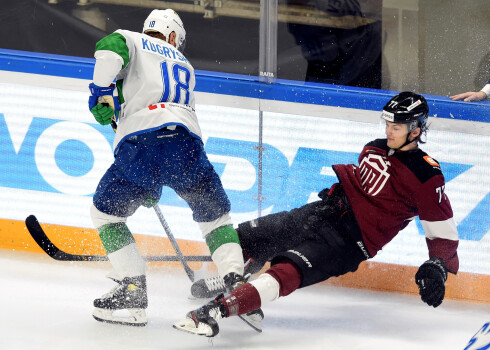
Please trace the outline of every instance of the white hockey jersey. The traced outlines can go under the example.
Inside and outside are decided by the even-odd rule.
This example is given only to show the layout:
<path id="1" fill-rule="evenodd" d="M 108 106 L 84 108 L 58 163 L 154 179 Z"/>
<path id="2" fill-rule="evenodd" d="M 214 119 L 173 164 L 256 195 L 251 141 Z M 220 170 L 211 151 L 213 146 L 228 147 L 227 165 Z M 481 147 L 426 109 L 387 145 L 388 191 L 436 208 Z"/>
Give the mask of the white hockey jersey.
<path id="1" fill-rule="evenodd" d="M 183 126 L 195 137 L 201 138 L 201 133 L 194 107 L 194 98 L 195 76 L 193 67 L 185 57 L 176 48 L 162 40 L 140 33 L 123 30 L 118 30 L 97 42 L 95 54 L 96 62 L 94 72 L 94 84 L 101 86 L 109 86 L 115 78 L 121 110 L 119 114 L 118 125 L 113 147 L 115 155 L 123 141 L 132 136 L 159 129 L 166 126 L 177 125 Z"/>

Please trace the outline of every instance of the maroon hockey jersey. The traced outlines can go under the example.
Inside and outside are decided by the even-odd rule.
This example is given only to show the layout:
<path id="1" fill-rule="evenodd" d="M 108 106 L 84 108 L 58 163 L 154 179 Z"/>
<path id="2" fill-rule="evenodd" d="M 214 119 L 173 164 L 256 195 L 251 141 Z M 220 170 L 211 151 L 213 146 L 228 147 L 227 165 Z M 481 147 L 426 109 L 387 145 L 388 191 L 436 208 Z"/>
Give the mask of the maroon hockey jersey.
<path id="1" fill-rule="evenodd" d="M 438 162 L 419 149 L 404 151 L 390 152 L 386 139 L 378 139 L 367 144 L 358 158 L 359 165 L 334 165 L 333 167 L 344 189 L 355 216 L 360 226 L 365 244 L 372 257 L 415 218 L 419 217 L 424 228 L 430 257 L 438 257 L 444 260 L 449 271 L 455 274 L 458 270 L 459 262 L 457 253 L 458 235 L 450 203 L 444 191 L 445 181 Z"/>

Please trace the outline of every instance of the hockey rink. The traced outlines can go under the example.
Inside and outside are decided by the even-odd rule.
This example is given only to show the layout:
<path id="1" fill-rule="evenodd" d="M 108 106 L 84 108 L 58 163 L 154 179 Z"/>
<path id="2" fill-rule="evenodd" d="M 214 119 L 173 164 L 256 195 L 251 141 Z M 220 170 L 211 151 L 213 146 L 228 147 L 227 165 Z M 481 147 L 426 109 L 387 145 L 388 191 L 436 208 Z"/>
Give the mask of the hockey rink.
<path id="1" fill-rule="evenodd" d="M 376 349 L 418 350 L 425 349 L 462 350 L 486 322 L 490 321 L 490 305 L 446 300 L 436 309 L 423 304 L 418 297 L 406 295 L 324 286 L 316 286 L 297 291 L 291 295 L 264 306 L 264 331 L 260 335 L 237 318 L 225 319 L 220 322 L 220 334 L 211 340 L 172 329 L 172 324 L 185 316 L 186 312 L 199 306 L 204 302 L 188 299 L 190 282 L 182 269 L 169 269 L 156 266 L 148 266 L 149 307 L 147 311 L 149 324 L 141 328 L 106 324 L 95 321 L 91 316 L 93 299 L 109 291 L 114 284 L 103 276 L 111 270 L 107 262 L 58 262 L 43 254 L 23 252 L 0 249 L 0 268 L 2 317 L 0 323 L 0 349 L 61 349 L 65 350 L 108 349 L 128 350 L 165 349 L 337 349 L 361 350 Z"/>

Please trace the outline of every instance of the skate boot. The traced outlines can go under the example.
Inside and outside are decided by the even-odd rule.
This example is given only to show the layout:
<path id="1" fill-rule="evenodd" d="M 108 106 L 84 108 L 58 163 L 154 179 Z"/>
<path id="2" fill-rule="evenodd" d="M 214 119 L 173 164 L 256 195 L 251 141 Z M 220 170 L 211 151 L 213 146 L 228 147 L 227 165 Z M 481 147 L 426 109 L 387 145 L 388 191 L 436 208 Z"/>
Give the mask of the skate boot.
<path id="1" fill-rule="evenodd" d="M 108 293 L 99 298 L 94 300 L 94 309 L 93 316 L 97 321 L 118 324 L 136 326 L 144 326 L 148 323 L 145 310 L 148 304 L 146 285 L 146 277 L 143 275 L 135 277 L 127 277 L 121 280 L 115 278 L 109 277 L 118 284 Z"/>
<path id="2" fill-rule="evenodd" d="M 241 319 L 251 327 L 258 332 L 262 332 L 262 320 L 264 319 L 264 315 L 260 307 L 257 309 L 246 314 L 239 315 L 237 316 Z M 238 274 L 234 273 L 228 273 L 223 279 L 225 285 L 228 292 L 230 292 L 235 289 L 246 283 L 250 275 L 247 275 L 245 278 Z"/>
<path id="3" fill-rule="evenodd" d="M 194 299 L 197 298 L 204 298 L 209 299 L 214 297 L 219 294 L 227 292 L 224 281 L 220 275 L 216 276 L 198 280 L 191 285 L 191 294 L 190 298 Z"/>
<path id="4" fill-rule="evenodd" d="M 226 308 L 219 300 L 225 296 L 221 294 L 216 297 L 216 298 L 205 305 L 193 311 L 189 312 L 184 320 L 176 323 L 172 326 L 176 329 L 194 334 L 209 337 L 215 337 L 219 332 L 218 321 L 222 318 L 226 317 Z"/>
<path id="5" fill-rule="evenodd" d="M 198 280 L 191 285 L 191 298 L 205 298 L 207 299 L 215 297 L 216 295 L 228 292 L 247 282 L 251 274 L 247 274 L 244 278 L 240 275 L 233 273 L 231 273 L 223 278 L 220 275 L 216 276 Z"/>
<path id="6" fill-rule="evenodd" d="M 213 298 L 220 293 L 224 293 L 229 292 L 222 277 L 218 275 L 216 276 L 198 280 L 191 285 L 191 296 L 188 297 L 191 299 L 196 299 L 201 298 L 208 299 Z M 249 259 L 245 264 L 245 271 L 244 280 L 246 283 L 252 274 L 261 270 L 265 263 L 263 262 L 256 261 L 253 259 Z"/>

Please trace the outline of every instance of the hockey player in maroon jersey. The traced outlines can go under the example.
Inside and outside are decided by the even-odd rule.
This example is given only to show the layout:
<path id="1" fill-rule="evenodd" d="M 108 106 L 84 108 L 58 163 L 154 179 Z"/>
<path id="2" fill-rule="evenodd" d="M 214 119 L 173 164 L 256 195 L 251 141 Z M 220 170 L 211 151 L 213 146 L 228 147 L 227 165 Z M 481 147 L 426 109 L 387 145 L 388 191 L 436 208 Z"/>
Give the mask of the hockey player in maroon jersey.
<path id="1" fill-rule="evenodd" d="M 241 246 L 247 258 L 252 258 L 260 267 L 267 261 L 271 261 L 271 267 L 257 278 L 234 290 L 226 298 L 221 294 L 204 306 L 188 313 L 184 320 L 173 325 L 176 329 L 210 337 L 219 333 L 218 320 L 235 315 L 241 315 L 257 309 L 263 304 L 289 294 L 298 289 L 356 270 L 361 262 L 373 257 L 418 215 L 425 230 L 429 259 L 421 265 L 415 276 L 422 300 L 430 306 L 438 307 L 444 299 L 447 272 L 457 273 L 459 264 L 457 252 L 458 236 L 450 203 L 444 191 L 445 181 L 438 162 L 417 147 L 427 130 L 428 104 L 423 96 L 410 92 L 403 92 L 393 97 L 384 107 L 381 117 L 385 122 L 386 139 L 378 139 L 368 143 L 359 155 L 358 165 L 350 164 L 332 166 L 340 182 L 327 189 L 322 190 L 319 194 L 320 200 L 290 211 L 272 214 L 239 225 L 238 230 Z M 193 285 L 191 293 L 198 297 L 210 295 L 209 285 L 200 280 Z"/>

